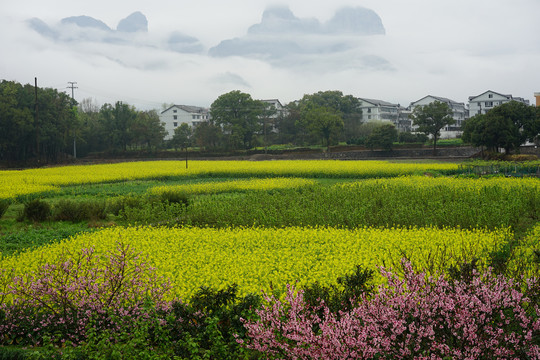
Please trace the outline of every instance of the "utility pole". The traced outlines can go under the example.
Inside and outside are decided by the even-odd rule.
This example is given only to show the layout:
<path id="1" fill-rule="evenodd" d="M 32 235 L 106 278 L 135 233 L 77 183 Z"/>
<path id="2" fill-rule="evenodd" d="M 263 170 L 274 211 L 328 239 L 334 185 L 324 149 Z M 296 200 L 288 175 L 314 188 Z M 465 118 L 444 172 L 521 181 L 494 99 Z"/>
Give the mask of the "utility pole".
<path id="1" fill-rule="evenodd" d="M 78 83 L 76 82 L 69 82 L 67 83 L 71 85 L 66 88 L 70 88 L 72 91 L 72 99 L 74 99 L 74 89 L 78 89 L 78 87 L 74 85 Z"/>
<path id="2" fill-rule="evenodd" d="M 40 154 L 39 135 L 39 125 L 38 108 L 39 110 L 38 103 L 38 92 L 37 81 L 37 77 L 35 77 L 35 117 L 36 137 L 36 152 L 38 164 L 39 164 L 40 160 Z"/>
<path id="3" fill-rule="evenodd" d="M 70 88 L 72 93 L 72 99 L 74 102 L 74 89 L 77 89 L 78 87 L 74 85 L 78 83 L 76 82 L 69 82 L 67 83 L 71 85 L 66 88 Z M 73 150 L 73 155 L 75 159 L 77 158 L 76 149 L 76 136 L 75 131 L 74 129 Z"/>

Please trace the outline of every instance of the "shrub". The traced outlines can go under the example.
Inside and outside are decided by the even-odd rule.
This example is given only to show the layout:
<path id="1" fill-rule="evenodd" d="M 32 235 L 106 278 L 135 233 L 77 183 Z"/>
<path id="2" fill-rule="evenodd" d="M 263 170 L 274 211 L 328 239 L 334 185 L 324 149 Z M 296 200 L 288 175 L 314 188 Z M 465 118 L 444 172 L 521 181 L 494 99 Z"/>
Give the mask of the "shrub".
<path id="1" fill-rule="evenodd" d="M 34 222 L 41 222 L 47 220 L 51 215 L 51 208 L 50 204 L 40 199 L 34 199 L 24 204 L 23 212 L 21 218 L 22 219 L 27 219 Z"/>
<path id="2" fill-rule="evenodd" d="M 323 302 L 315 310 L 305 302 L 303 292 L 290 288 L 284 301 L 271 297 L 266 297 L 269 304 L 257 312 L 261 319 L 254 321 L 246 321 L 245 325 L 250 339 L 245 346 L 282 359 L 314 358 L 335 359 L 444 359 L 448 358 L 471 359 L 540 358 L 540 305 L 529 300 L 511 281 L 488 272 L 482 275 L 473 270 L 472 282 L 456 280 L 448 281 L 442 276 L 434 278 L 414 271 L 410 264 L 404 263 L 404 267 L 407 271 L 403 279 L 385 270 L 381 271 L 388 281 L 388 286 L 379 288 L 379 293 L 370 299 L 366 299 L 350 311 L 341 313 L 339 317 L 332 313 Z"/>
<path id="3" fill-rule="evenodd" d="M 83 221 L 86 217 L 83 206 L 78 202 L 70 200 L 61 200 L 53 207 L 54 219 L 58 221 L 65 221 L 78 222 Z"/>
<path id="4" fill-rule="evenodd" d="M 166 202 L 170 204 L 181 204 L 186 206 L 189 205 L 189 199 L 188 195 L 184 192 L 174 191 L 165 191 L 161 193 L 160 192 L 159 199 L 161 202 Z"/>
<path id="5" fill-rule="evenodd" d="M 132 330 L 135 324 L 150 317 L 151 310 L 167 308 L 169 304 L 162 300 L 170 290 L 168 283 L 162 278 L 157 276 L 154 269 L 140 255 L 135 253 L 126 245 L 118 244 L 116 249 L 103 257 L 97 256 L 92 249 L 84 249 L 75 254 L 64 253 L 53 263 L 43 265 L 35 272 L 13 277 L 0 292 L 0 312 L 3 318 L 0 324 L 0 337 L 5 343 L 34 344 L 41 344 L 47 336 L 61 343 L 68 341 L 76 345 L 86 340 L 89 328 L 99 332 L 109 331 L 111 336 Z M 0 274 L 6 280 L 6 274 Z"/>
<path id="6" fill-rule="evenodd" d="M 428 136 L 424 134 L 418 133 L 404 132 L 400 132 L 398 136 L 398 142 L 403 143 L 419 143 L 423 144 L 428 141 Z"/>
<path id="7" fill-rule="evenodd" d="M 29 356 L 30 350 L 26 349 L 23 349 L 15 347 L 9 348 L 11 347 L 0 347 L 0 360 L 23 360 L 31 358 Z"/>
<path id="8" fill-rule="evenodd" d="M 191 298 L 188 303 L 177 301 L 172 304 L 172 313 L 174 322 L 169 323 L 171 339 L 174 344 L 175 355 L 185 358 L 193 359 L 197 358 L 224 359 L 234 360 L 248 357 L 243 356 L 248 350 L 240 347 L 235 338 L 246 339 L 246 331 L 240 318 L 254 318 L 254 309 L 260 306 L 262 298 L 257 295 L 249 294 L 242 298 L 238 297 L 237 285 L 233 284 L 223 289 L 215 289 L 207 287 L 201 287 Z"/>
<path id="9" fill-rule="evenodd" d="M 82 203 L 85 215 L 87 220 L 105 220 L 107 217 L 107 205 L 105 201 L 97 200 L 89 200 L 91 201 L 86 201 Z"/>
<path id="10" fill-rule="evenodd" d="M 127 207 L 136 208 L 141 206 L 148 201 L 141 196 L 133 195 L 132 193 L 127 195 L 123 196 L 110 200 L 107 205 L 107 211 L 117 216 Z"/>
<path id="11" fill-rule="evenodd" d="M 154 202 L 152 203 L 144 203 L 138 207 L 126 207 L 120 211 L 119 215 L 122 219 L 130 224 L 145 225 L 158 225 L 175 224 L 180 222 L 182 216 L 185 212 L 185 205 L 181 204 L 162 202 Z"/>
<path id="12" fill-rule="evenodd" d="M 0 218 L 3 216 L 9 207 L 11 203 L 11 200 L 7 199 L 0 199 Z"/>
<path id="13" fill-rule="evenodd" d="M 60 221 L 65 221 L 78 222 L 86 220 L 99 220 L 106 219 L 107 216 L 106 211 L 106 204 L 104 201 L 94 200 L 79 201 L 67 200 L 60 200 L 54 207 L 53 211 L 55 220 Z"/>
<path id="14" fill-rule="evenodd" d="M 303 295 L 304 299 L 309 306 L 316 308 L 322 300 L 332 313 L 338 314 L 341 311 L 349 311 L 356 305 L 359 300 L 368 295 L 373 294 L 375 288 L 371 284 L 374 279 L 374 270 L 364 269 L 361 265 L 357 265 L 355 269 L 354 273 L 337 278 L 337 285 L 322 286 L 317 282 L 303 288 Z"/>
<path id="15" fill-rule="evenodd" d="M 365 145 L 372 150 L 375 148 L 381 148 L 385 150 L 391 150 L 394 142 L 398 137 L 398 132 L 393 124 L 384 124 L 374 129 L 367 139 Z"/>

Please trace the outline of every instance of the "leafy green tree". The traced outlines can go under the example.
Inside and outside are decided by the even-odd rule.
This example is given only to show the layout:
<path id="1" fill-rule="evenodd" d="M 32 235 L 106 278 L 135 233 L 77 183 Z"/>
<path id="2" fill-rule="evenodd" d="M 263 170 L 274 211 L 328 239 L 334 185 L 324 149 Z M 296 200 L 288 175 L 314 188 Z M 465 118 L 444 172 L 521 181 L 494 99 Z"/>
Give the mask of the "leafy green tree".
<path id="1" fill-rule="evenodd" d="M 171 143 L 175 150 L 179 150 L 177 149 L 192 145 L 191 144 L 191 140 L 193 132 L 190 126 L 186 123 L 182 123 L 174 129 L 174 134 L 172 140 L 171 138 Z"/>
<path id="2" fill-rule="evenodd" d="M 109 135 L 101 116 L 100 107 L 94 99 L 86 98 L 79 103 L 78 109 L 79 109 L 78 113 L 80 125 L 80 138 L 77 144 L 77 151 L 80 156 L 88 155 L 91 152 L 100 152 L 106 150 L 110 145 L 108 139 Z"/>
<path id="3" fill-rule="evenodd" d="M 36 88 L 30 84 L 24 85 L 4 80 L 0 84 L 0 125 L 2 130 L 0 136 L 0 157 L 8 162 L 26 162 L 30 160 L 43 160 L 54 162 L 71 151 L 67 146 L 72 144 L 73 135 L 77 122 L 77 115 L 73 107 L 74 103 L 67 94 L 48 88 L 37 88 L 37 116 L 38 120 L 36 123 Z"/>
<path id="4" fill-rule="evenodd" d="M 463 142 L 470 144 L 477 147 L 481 147 L 486 146 L 488 150 L 496 150 L 496 147 L 490 148 L 486 139 L 487 134 L 486 127 L 486 118 L 485 114 L 478 114 L 464 121 L 463 125 L 463 129 L 462 138 Z"/>
<path id="5" fill-rule="evenodd" d="M 445 103 L 439 101 L 435 101 L 424 106 L 419 106 L 415 107 L 410 117 L 413 121 L 413 125 L 417 126 L 418 131 L 432 136 L 433 140 L 433 153 L 436 154 L 436 145 L 437 141 L 440 136 L 440 130 L 446 126 L 456 123 L 452 116 L 453 114 L 452 109 Z"/>
<path id="6" fill-rule="evenodd" d="M 538 134 L 538 129 L 536 125 L 537 117 L 536 108 L 517 101 L 512 101 L 495 107 L 486 113 L 488 129 L 491 125 L 491 121 L 495 121 L 498 125 L 499 131 L 503 131 L 504 139 L 496 146 L 504 148 L 507 154 L 513 150 L 518 148 L 528 140 L 533 140 Z"/>
<path id="7" fill-rule="evenodd" d="M 197 145 L 202 148 L 209 150 L 215 150 L 221 147 L 222 144 L 223 132 L 221 127 L 215 124 L 213 120 L 208 120 L 200 123 L 194 128 L 193 133 L 192 139 L 194 139 Z"/>
<path id="8" fill-rule="evenodd" d="M 345 95 L 340 91 L 319 91 L 319 92 L 304 96 L 299 102 L 299 107 L 302 114 L 309 111 L 313 108 L 325 108 L 329 109 L 343 120 L 342 130 L 339 135 L 339 139 L 345 141 L 345 140 L 358 137 L 360 128 L 362 116 L 361 103 L 357 98 L 351 95 Z"/>
<path id="9" fill-rule="evenodd" d="M 304 143 L 307 131 L 299 126 L 298 125 L 300 121 L 300 107 L 298 102 L 292 102 L 284 106 L 286 110 L 286 114 L 278 118 L 276 122 L 277 134 L 277 141 L 281 144 L 285 144 L 292 143 L 290 144 L 300 145 Z"/>
<path id="10" fill-rule="evenodd" d="M 131 128 L 137 116 L 135 108 L 127 104 L 117 101 L 113 107 L 111 104 L 105 104 L 101 107 L 100 114 L 101 119 L 107 132 L 107 138 L 110 148 L 120 149 L 126 151 L 128 145 L 131 141 Z"/>
<path id="11" fill-rule="evenodd" d="M 536 108 L 520 102 L 512 101 L 493 108 L 485 114 L 479 114 L 465 121 L 463 129 L 463 141 L 476 146 L 485 146 L 488 150 L 496 152 L 500 148 L 504 149 L 507 154 L 513 150 L 517 149 L 528 140 L 534 141 L 540 131 L 540 123 L 538 119 Z"/>
<path id="12" fill-rule="evenodd" d="M 132 133 L 131 137 L 133 142 L 132 145 L 145 145 L 148 149 L 157 148 L 161 146 L 167 133 L 164 124 L 160 121 L 159 116 L 156 110 L 151 110 L 149 111 L 137 111 L 136 117 L 131 127 L 130 132 Z"/>
<path id="13" fill-rule="evenodd" d="M 25 98 L 25 90 L 21 84 L 5 80 L 0 83 L 0 130 L 0 158 L 10 163 L 20 161 L 25 161 L 36 154 L 37 138 L 34 123 L 34 111 L 32 111 L 32 105 L 31 100 Z"/>
<path id="14" fill-rule="evenodd" d="M 398 132 L 393 124 L 384 124 L 376 128 L 375 128 L 366 141 L 366 146 L 372 150 L 375 148 L 381 148 L 385 150 L 391 150 L 394 142 L 398 139 Z"/>
<path id="15" fill-rule="evenodd" d="M 326 144 L 328 150 L 331 143 L 331 139 L 336 139 L 344 125 L 342 118 L 329 108 L 321 107 L 313 107 L 302 114 L 302 121 L 310 132 L 323 139 L 324 146 Z"/>
<path id="16" fill-rule="evenodd" d="M 73 153 L 73 140 L 77 127 L 77 112 L 74 106 L 73 100 L 66 94 L 50 88 L 45 88 L 38 92 L 39 116 L 40 155 L 50 162 L 57 162 L 60 156 Z M 33 88 L 28 85 L 30 91 Z"/>
<path id="17" fill-rule="evenodd" d="M 263 102 L 251 98 L 251 95 L 235 90 L 220 96 L 213 102 L 210 108 L 210 115 L 215 123 L 223 127 L 224 132 L 228 138 L 230 146 L 234 149 L 242 147 L 248 149 L 252 147 L 255 139 L 255 135 L 261 130 L 261 124 L 260 117 L 263 113 L 266 106 Z"/>

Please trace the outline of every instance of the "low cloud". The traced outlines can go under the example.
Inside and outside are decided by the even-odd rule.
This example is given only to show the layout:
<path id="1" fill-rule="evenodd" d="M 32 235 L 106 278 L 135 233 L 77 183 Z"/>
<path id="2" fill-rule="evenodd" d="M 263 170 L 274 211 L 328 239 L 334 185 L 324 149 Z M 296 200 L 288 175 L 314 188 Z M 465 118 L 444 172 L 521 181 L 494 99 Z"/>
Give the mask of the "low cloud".
<path id="1" fill-rule="evenodd" d="M 112 44 L 125 45 L 135 47 L 145 47 L 150 49 L 155 48 L 172 51 L 180 53 L 201 53 L 205 50 L 203 46 L 197 38 L 175 31 L 164 37 L 158 38 L 153 34 L 149 34 L 148 29 L 148 21 L 145 15 L 137 11 L 120 21 L 115 29 L 111 28 L 101 20 L 86 15 L 68 17 L 63 19 L 57 24 L 53 25 L 49 25 L 39 18 L 32 18 L 27 21 L 28 26 L 42 36 L 53 40 L 59 43 L 71 44 L 75 42 L 85 42 L 101 44 Z"/>
<path id="2" fill-rule="evenodd" d="M 359 38 L 374 35 L 385 35 L 385 29 L 379 16 L 372 10 L 360 7 L 354 8 L 342 8 L 325 24 L 316 19 L 304 19 L 296 17 L 287 6 L 270 7 L 264 11 L 261 22 L 249 27 L 247 33 L 244 37 L 225 40 L 209 50 L 209 55 L 216 57 L 241 56 L 268 61 L 275 66 L 306 66 L 321 61 L 325 62 L 325 57 L 335 58 L 336 54 L 344 55 L 347 51 L 360 48 Z M 364 52 L 363 61 L 356 61 L 350 66 L 372 67 L 379 68 L 387 66 L 388 61 L 377 55 Z M 344 57 L 339 67 L 343 67 L 350 59 Z"/>
<path id="3" fill-rule="evenodd" d="M 62 24 L 53 11 L 40 3 L 40 19 L 28 19 L 28 6 L 19 6 L 19 15 L 12 11 L 0 14 L 0 45 L 5 55 L 0 57 L 0 78 L 31 84 L 36 76 L 41 86 L 67 91 L 67 81 L 78 81 L 75 99 L 94 98 L 101 104 L 121 100 L 143 109 L 160 108 L 162 103 L 208 106 L 221 94 L 234 90 L 244 91 L 259 99 L 278 98 L 284 104 L 318 91 L 330 90 L 407 105 L 429 94 L 466 102 L 468 97 L 489 90 L 530 98 L 538 89 L 539 77 L 535 70 L 540 60 L 540 48 L 534 37 L 539 28 L 534 16 L 540 8 L 537 0 L 491 8 L 488 16 L 484 16 L 481 5 L 462 2 L 429 2 L 414 0 L 406 5 L 397 0 L 385 2 L 365 0 L 365 5 L 378 9 L 375 15 L 368 9 L 344 8 L 321 20 L 309 16 L 316 13 L 321 19 L 333 10 L 329 3 L 315 10 L 307 1 L 290 2 L 295 14 L 285 7 L 267 8 L 263 15 L 264 0 L 246 5 L 246 14 L 226 13 L 232 5 L 216 2 L 212 5 L 220 10 L 208 14 L 203 25 L 198 17 L 205 9 L 200 2 L 188 11 L 176 3 L 162 9 L 139 1 L 131 6 L 151 14 L 147 24 L 134 18 L 134 22 L 115 19 L 125 7 L 112 8 L 106 13 L 95 3 L 88 13 L 107 20 L 104 24 L 86 27 L 75 21 Z M 79 4 L 65 1 L 62 16 L 80 15 Z M 524 19 L 509 26 L 501 26 L 509 16 Z M 472 7 L 466 12 L 462 11 L 463 6 Z"/>
<path id="4" fill-rule="evenodd" d="M 233 88 L 237 87 L 246 88 L 251 88 L 251 85 L 241 76 L 237 74 L 230 72 L 218 74 L 212 77 L 209 81 L 211 83 L 217 83 Z"/>

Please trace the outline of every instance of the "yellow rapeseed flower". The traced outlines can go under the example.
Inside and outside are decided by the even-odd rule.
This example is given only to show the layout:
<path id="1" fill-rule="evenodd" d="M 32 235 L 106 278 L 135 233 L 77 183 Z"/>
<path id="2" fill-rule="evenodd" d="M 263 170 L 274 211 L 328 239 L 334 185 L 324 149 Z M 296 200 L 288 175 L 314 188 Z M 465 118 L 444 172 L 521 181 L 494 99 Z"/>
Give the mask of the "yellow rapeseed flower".
<path id="1" fill-rule="evenodd" d="M 406 257 L 415 265 L 431 272 L 442 271 L 453 265 L 476 258 L 485 266 L 490 252 L 502 248 L 512 235 L 507 228 L 493 231 L 425 228 L 402 229 L 361 228 L 352 230 L 332 228 L 314 228 L 292 227 L 279 229 L 245 228 L 216 229 L 210 228 L 191 228 L 113 227 L 97 232 L 82 234 L 63 241 L 9 257 L 0 258 L 0 268 L 17 275 L 37 270 L 40 264 L 53 263 L 66 249 L 73 253 L 85 248 L 93 247 L 98 254 L 113 250 L 119 242 L 130 245 L 134 251 L 147 255 L 159 274 L 168 277 L 172 282 L 175 296 L 187 299 L 201 286 L 223 287 L 233 283 L 237 283 L 241 294 L 270 290 L 272 284 L 275 289 L 282 289 L 288 283 L 306 285 L 317 281 L 322 284 L 334 283 L 336 278 L 352 271 L 358 264 L 375 270 L 377 266 L 398 266 L 401 258 Z"/>

